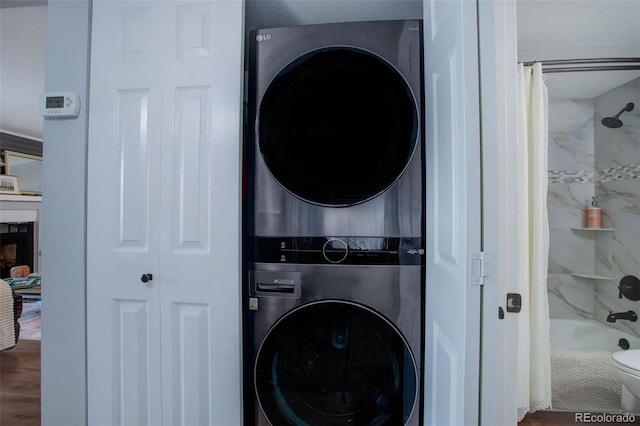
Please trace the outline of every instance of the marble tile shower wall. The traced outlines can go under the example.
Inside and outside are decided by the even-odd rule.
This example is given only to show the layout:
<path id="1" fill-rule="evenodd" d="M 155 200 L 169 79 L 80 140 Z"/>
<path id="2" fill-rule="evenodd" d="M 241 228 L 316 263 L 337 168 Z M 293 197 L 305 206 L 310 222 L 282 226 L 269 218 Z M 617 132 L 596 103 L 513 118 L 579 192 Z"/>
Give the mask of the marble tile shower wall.
<path id="1" fill-rule="evenodd" d="M 605 322 L 608 312 L 635 310 L 640 316 L 640 303 L 618 298 L 618 282 L 625 275 L 640 275 L 640 78 L 594 99 L 549 100 L 549 167 L 548 204 L 550 235 L 549 271 L 548 283 L 550 314 L 551 318 L 582 318 L 593 319 L 640 336 L 640 322 L 619 321 L 614 324 Z M 594 194 L 598 197 L 603 213 L 603 227 L 615 228 L 614 232 L 577 231 L 572 229 L 585 226 L 586 219 L 585 212 Z M 610 129 L 600 125 L 601 118 L 615 114 L 628 102 L 635 102 L 636 108 L 631 112 L 626 112 L 621 117 L 625 125 L 618 129 Z M 611 280 L 595 280 L 572 276 L 575 271 L 611 277 Z"/>
<path id="2" fill-rule="evenodd" d="M 593 272 L 595 268 L 595 240 L 588 233 L 572 231 L 572 228 L 581 227 L 585 221 L 585 207 L 594 195 L 594 112 L 593 101 L 588 99 L 571 100 L 549 99 L 549 130 L 548 163 L 549 174 L 548 191 L 548 211 L 550 232 L 548 289 L 550 318 L 583 318 L 594 319 L 595 315 L 594 307 L 595 287 L 594 282 L 569 275 L 574 271 L 586 271 Z"/>
<path id="3" fill-rule="evenodd" d="M 629 102 L 636 104 L 633 111 L 623 113 L 620 118 L 624 124 L 622 128 L 610 129 L 600 125 L 595 127 L 595 168 L 597 172 L 595 191 L 601 201 L 603 212 L 603 225 L 615 228 L 615 232 L 597 236 L 596 242 L 595 263 L 596 272 L 614 278 L 609 282 L 596 285 L 594 311 L 597 320 L 604 322 L 609 311 L 617 312 L 631 310 L 640 313 L 640 301 L 632 301 L 619 298 L 618 284 L 621 278 L 626 275 L 640 276 L 640 78 L 599 96 L 594 101 L 594 111 L 598 124 L 602 117 L 614 115 Z M 617 328 L 640 336 L 640 322 L 619 321 L 614 324 L 607 323 Z"/>

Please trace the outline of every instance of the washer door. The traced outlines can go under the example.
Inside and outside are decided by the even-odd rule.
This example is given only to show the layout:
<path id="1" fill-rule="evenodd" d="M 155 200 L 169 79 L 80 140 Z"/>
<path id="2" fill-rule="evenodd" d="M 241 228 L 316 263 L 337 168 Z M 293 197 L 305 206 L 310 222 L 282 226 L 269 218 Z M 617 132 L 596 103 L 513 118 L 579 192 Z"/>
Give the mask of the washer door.
<path id="1" fill-rule="evenodd" d="M 273 425 L 315 425 L 322 426 L 351 424 L 356 425 L 403 425 L 411 417 L 417 394 L 417 371 L 408 345 L 397 329 L 379 314 L 361 305 L 342 301 L 322 301 L 302 306 L 281 318 L 267 334 L 258 353 L 255 368 L 255 384 L 259 402 L 265 416 Z"/>
<path id="2" fill-rule="evenodd" d="M 406 81 L 390 63 L 368 51 L 349 47 L 332 47 L 309 52 L 295 60 L 279 72 L 266 91 L 259 108 L 257 130 L 259 146 L 266 165 L 275 178 L 288 190 L 300 198 L 316 204 L 331 206 L 345 206 L 365 201 L 376 196 L 390 186 L 403 173 L 415 149 L 419 125 L 415 99 Z"/>

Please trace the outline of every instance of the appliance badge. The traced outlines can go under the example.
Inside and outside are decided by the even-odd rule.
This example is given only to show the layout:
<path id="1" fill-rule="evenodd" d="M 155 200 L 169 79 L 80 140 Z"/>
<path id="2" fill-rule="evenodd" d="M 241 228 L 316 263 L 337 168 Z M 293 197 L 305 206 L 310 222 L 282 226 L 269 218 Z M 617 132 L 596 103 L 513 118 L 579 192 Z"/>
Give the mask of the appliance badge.
<path id="1" fill-rule="evenodd" d="M 258 34 L 256 37 L 256 41 L 260 42 L 263 41 L 267 41 L 271 39 L 271 34 L 267 34 L 261 35 L 263 34 Z"/>
<path id="2" fill-rule="evenodd" d="M 424 249 L 409 249 L 408 251 L 407 249 L 407 254 L 412 255 L 424 255 L 425 252 Z"/>
<path id="3" fill-rule="evenodd" d="M 249 300 L 249 310 L 255 311 L 258 310 L 259 306 L 258 298 L 252 297 L 250 297 Z"/>

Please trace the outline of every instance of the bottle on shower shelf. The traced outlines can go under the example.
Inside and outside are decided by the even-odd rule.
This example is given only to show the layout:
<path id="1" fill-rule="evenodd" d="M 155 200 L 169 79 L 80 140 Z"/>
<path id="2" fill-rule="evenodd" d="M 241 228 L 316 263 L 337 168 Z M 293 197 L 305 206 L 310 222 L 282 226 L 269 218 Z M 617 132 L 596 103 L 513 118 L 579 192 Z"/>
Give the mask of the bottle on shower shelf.
<path id="1" fill-rule="evenodd" d="M 595 195 L 592 199 L 591 206 L 587 210 L 587 228 L 601 228 L 602 224 L 602 210 L 598 205 Z"/>

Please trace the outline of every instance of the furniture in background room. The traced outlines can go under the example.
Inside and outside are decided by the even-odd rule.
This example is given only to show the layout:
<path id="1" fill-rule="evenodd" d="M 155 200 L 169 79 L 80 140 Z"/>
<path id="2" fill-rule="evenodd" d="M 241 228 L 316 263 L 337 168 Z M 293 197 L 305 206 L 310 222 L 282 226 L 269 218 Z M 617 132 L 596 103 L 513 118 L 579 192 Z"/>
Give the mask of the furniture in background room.
<path id="1" fill-rule="evenodd" d="M 0 351 L 13 348 L 17 343 L 19 337 L 20 327 L 18 320 L 22 312 L 22 296 L 14 291 L 6 281 L 0 279 Z"/>

